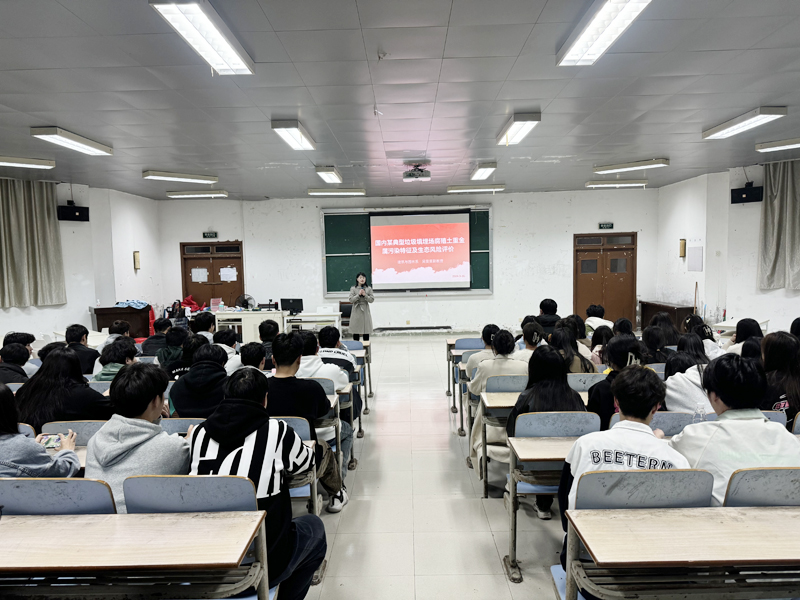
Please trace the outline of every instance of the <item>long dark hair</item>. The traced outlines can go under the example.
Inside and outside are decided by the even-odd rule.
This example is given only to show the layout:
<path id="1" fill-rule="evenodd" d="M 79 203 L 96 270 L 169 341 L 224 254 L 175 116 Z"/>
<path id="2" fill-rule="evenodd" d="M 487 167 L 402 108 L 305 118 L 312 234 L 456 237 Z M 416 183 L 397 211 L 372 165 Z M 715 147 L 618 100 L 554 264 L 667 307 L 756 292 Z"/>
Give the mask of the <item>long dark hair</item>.
<path id="1" fill-rule="evenodd" d="M 666 345 L 676 345 L 678 342 L 680 337 L 680 333 L 675 326 L 670 316 L 667 312 L 657 312 L 651 319 L 649 325 L 657 327 L 662 331 Z"/>
<path id="2" fill-rule="evenodd" d="M 665 366 L 665 381 L 677 373 L 684 373 L 689 369 L 698 365 L 693 357 L 686 353 L 681 351 L 674 353 L 667 358 Z"/>
<path id="3" fill-rule="evenodd" d="M 605 346 L 608 342 L 613 336 L 612 330 L 607 326 L 601 326 L 594 330 L 591 341 L 591 350 L 593 351 L 598 346 Z"/>
<path id="4" fill-rule="evenodd" d="M 657 326 L 650 325 L 644 329 L 642 335 L 642 341 L 646 349 L 647 356 L 645 358 L 646 364 L 665 363 L 669 355 L 665 348 L 666 344 L 662 329 Z"/>
<path id="5" fill-rule="evenodd" d="M 582 368 L 582 372 L 590 373 L 595 371 L 594 364 L 578 353 L 577 341 L 573 332 L 570 328 L 556 328 L 551 335 L 549 343 L 553 348 L 562 352 L 567 371 L 572 364 L 573 360 L 577 357 L 580 361 Z"/>
<path id="6" fill-rule="evenodd" d="M 693 332 L 695 327 L 703 325 L 704 323 L 703 319 L 699 315 L 692 313 L 687 316 L 682 322 L 683 332 L 688 333 Z"/>
<path id="7" fill-rule="evenodd" d="M 570 388 L 568 384 L 566 365 L 560 353 L 551 346 L 540 346 L 533 353 L 530 360 L 528 371 L 529 379 L 523 396 L 525 400 L 525 412 L 580 411 L 585 411 L 586 408 L 579 394 Z"/>
<path id="8" fill-rule="evenodd" d="M 72 387 L 76 385 L 87 385 L 83 376 L 79 359 L 75 351 L 68 347 L 53 349 L 47 356 L 41 367 L 18 391 L 16 395 L 16 403 L 19 413 L 18 417 L 21 422 L 32 424 L 42 424 L 52 420 L 62 407 L 64 398 Z"/>
<path id="9" fill-rule="evenodd" d="M 763 338 L 764 335 L 757 321 L 750 318 L 744 318 L 737 322 L 735 336 L 736 334 L 736 343 L 742 343 L 753 337 Z"/>
<path id="10" fill-rule="evenodd" d="M 15 402 L 14 393 L 4 383 L 0 382 L 0 435 L 9 434 L 19 434 L 18 425 L 19 421 L 17 408 Z"/>
<path id="11" fill-rule="evenodd" d="M 790 406 L 796 410 L 800 409 L 800 340 L 791 334 L 783 331 L 771 333 L 764 337 L 762 344 L 762 349 L 764 364 L 764 368 L 767 373 L 768 382 L 780 391 L 786 394 Z"/>
<path id="12" fill-rule="evenodd" d="M 356 286 L 360 285 L 358 283 L 358 277 L 362 276 L 365 278 L 365 282 L 364 286 L 369 288 L 368 278 L 365 272 L 358 272 L 355 279 L 356 285 Z"/>
<path id="13" fill-rule="evenodd" d="M 693 333 L 689 333 L 682 336 L 678 343 L 677 348 L 678 352 L 684 352 L 693 358 L 697 364 L 708 364 L 709 360 L 705 352 L 703 342 L 697 334 Z"/>

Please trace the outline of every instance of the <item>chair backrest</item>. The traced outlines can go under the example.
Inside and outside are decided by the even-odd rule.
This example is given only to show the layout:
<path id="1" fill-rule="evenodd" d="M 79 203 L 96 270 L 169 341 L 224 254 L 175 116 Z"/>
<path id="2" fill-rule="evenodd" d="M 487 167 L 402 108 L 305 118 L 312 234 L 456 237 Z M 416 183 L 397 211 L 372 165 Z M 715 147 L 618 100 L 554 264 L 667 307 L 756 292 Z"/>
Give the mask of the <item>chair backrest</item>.
<path id="1" fill-rule="evenodd" d="M 695 414 L 689 413 L 675 412 L 657 411 L 654 416 L 650 425 L 652 429 L 661 429 L 666 436 L 673 436 L 681 433 L 686 426 L 692 423 Z"/>
<path id="2" fill-rule="evenodd" d="M 286 417 L 276 416 L 269 418 L 273 419 L 285 421 L 300 437 L 304 441 L 311 441 L 310 426 L 307 420 L 301 417 Z"/>
<path id="3" fill-rule="evenodd" d="M 198 425 L 206 419 L 198 418 L 166 418 L 161 420 L 160 424 L 162 428 L 166 433 L 171 434 L 177 433 L 184 434 L 188 432 L 189 425 Z"/>
<path id="4" fill-rule="evenodd" d="M 462 353 L 461 360 L 462 363 L 466 363 L 469 359 L 469 358 L 475 354 L 479 353 L 482 350 L 469 350 Z"/>
<path id="5" fill-rule="evenodd" d="M 102 382 L 89 381 L 89 387 L 98 392 L 102 394 L 110 389 L 111 382 L 108 381 Z"/>
<path id="6" fill-rule="evenodd" d="M 575 509 L 623 509 L 685 508 L 706 507 L 711 505 L 713 482 L 713 476 L 706 470 L 683 470 L 600 471 L 584 473 L 578 480 Z"/>
<path id="7" fill-rule="evenodd" d="M 30 438 L 35 438 L 36 434 L 34 428 L 28 424 L 22 423 L 18 423 L 18 432 Z"/>
<path id="8" fill-rule="evenodd" d="M 601 365 L 596 365 L 597 372 L 599 373 L 603 373 L 609 368 L 608 365 L 604 364 L 599 364 Z"/>
<path id="9" fill-rule="evenodd" d="M 769 421 L 779 423 L 785 427 L 787 422 L 787 417 L 785 412 L 779 411 L 761 411 L 764 415 Z"/>
<path id="10" fill-rule="evenodd" d="M 519 350 L 524 350 L 525 348 L 525 343 L 524 338 L 520 338 L 517 342 L 516 345 Z"/>
<path id="11" fill-rule="evenodd" d="M 324 390 L 326 395 L 330 396 L 336 394 L 335 386 L 333 380 L 326 378 L 306 378 L 309 380 L 318 382 L 322 386 Z"/>
<path id="12" fill-rule="evenodd" d="M 724 506 L 733 507 L 800 506 L 800 468 L 784 467 L 752 468 L 738 470 L 733 473 L 728 483 Z"/>
<path id="13" fill-rule="evenodd" d="M 53 434 L 61 433 L 66 435 L 71 428 L 76 434 L 76 446 L 87 446 L 89 439 L 108 421 L 57 421 L 44 424 L 41 429 L 42 433 Z"/>
<path id="14" fill-rule="evenodd" d="M 798 435 L 800 435 L 800 419 L 796 418 L 795 417 L 793 424 L 793 434 Z"/>
<path id="15" fill-rule="evenodd" d="M 600 373 L 569 373 L 567 376 L 567 380 L 570 387 L 574 390 L 580 392 L 587 391 L 595 384 L 606 379 L 607 375 Z"/>
<path id="16" fill-rule="evenodd" d="M 57 515 L 80 514 L 116 514 L 116 508 L 110 487 L 104 481 L 76 478 L 9 478 L 0 480 L 0 503 L 3 507 L 3 515 Z"/>
<path id="17" fill-rule="evenodd" d="M 342 340 L 342 343 L 350 350 L 363 350 L 363 344 L 361 341 L 349 340 Z"/>
<path id="18" fill-rule="evenodd" d="M 171 390 L 175 382 L 176 381 L 169 381 L 164 395 L 165 399 L 169 399 Z"/>
<path id="19" fill-rule="evenodd" d="M 663 374 L 665 372 L 665 368 L 666 364 L 664 363 L 654 363 L 652 364 L 646 365 L 657 373 Z"/>
<path id="20" fill-rule="evenodd" d="M 525 391 L 528 379 L 528 375 L 499 375 L 488 377 L 486 381 L 486 393 L 499 392 L 520 392 Z"/>
<path id="21" fill-rule="evenodd" d="M 526 413 L 518 415 L 515 425 L 515 437 L 577 437 L 600 430 L 600 418 L 596 413 L 575 411 L 565 412 L 540 412 Z"/>
<path id="22" fill-rule="evenodd" d="M 141 356 L 136 358 L 137 361 L 143 363 L 150 363 L 150 364 L 154 363 L 154 362 L 156 358 L 155 356 Z"/>
<path id="23" fill-rule="evenodd" d="M 454 349 L 472 350 L 474 349 L 481 350 L 485 349 L 485 345 L 484 341 L 480 338 L 461 338 L 456 340 Z"/>
<path id="24" fill-rule="evenodd" d="M 23 383 L 10 383 L 5 385 L 10 389 L 12 393 L 15 393 L 22 387 Z"/>
<path id="25" fill-rule="evenodd" d="M 670 346 L 665 346 L 665 349 L 675 352 L 677 351 L 677 345 L 668 345 Z"/>
<path id="26" fill-rule="evenodd" d="M 352 314 L 352 303 L 348 302 L 340 301 L 339 304 L 339 311 L 343 320 L 349 320 Z"/>
<path id="27" fill-rule="evenodd" d="M 123 492 L 128 513 L 174 513 L 197 512 L 252 511 L 257 509 L 256 491 L 253 482 L 246 477 L 217 475 L 205 476 L 173 475 L 175 476 L 138 476 L 128 477 L 123 483 Z"/>

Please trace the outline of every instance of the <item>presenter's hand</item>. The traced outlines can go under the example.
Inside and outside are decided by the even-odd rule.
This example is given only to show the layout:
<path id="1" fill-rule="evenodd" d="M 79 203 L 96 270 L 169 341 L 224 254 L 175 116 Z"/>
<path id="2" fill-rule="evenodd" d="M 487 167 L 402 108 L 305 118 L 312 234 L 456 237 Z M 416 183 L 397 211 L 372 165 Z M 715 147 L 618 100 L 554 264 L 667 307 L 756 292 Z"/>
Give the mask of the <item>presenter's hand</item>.
<path id="1" fill-rule="evenodd" d="M 359 295 L 363 297 L 364 295 L 365 297 L 365 290 L 361 289 L 359 293 Z"/>

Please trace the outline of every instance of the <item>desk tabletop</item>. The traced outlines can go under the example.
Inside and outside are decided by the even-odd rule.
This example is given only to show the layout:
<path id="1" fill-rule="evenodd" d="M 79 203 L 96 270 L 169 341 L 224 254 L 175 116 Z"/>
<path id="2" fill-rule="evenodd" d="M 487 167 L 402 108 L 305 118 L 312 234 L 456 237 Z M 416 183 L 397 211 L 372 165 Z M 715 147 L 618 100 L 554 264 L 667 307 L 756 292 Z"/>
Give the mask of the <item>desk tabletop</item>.
<path id="1" fill-rule="evenodd" d="M 508 439 L 508 444 L 519 461 L 524 462 L 553 461 L 563 461 L 578 438 L 574 437 L 531 437 L 521 438 L 513 437 Z"/>
<path id="2" fill-rule="evenodd" d="M 0 571 L 18 573 L 72 572 L 85 571 L 161 569 L 228 569 L 238 567 L 264 518 L 265 511 L 203 513 L 34 516 L 5 516 L 0 519 Z"/>
<path id="3" fill-rule="evenodd" d="M 364 340 L 366 341 L 362 341 L 362 345 L 364 349 L 366 349 L 370 347 L 370 341 L 368 340 Z"/>
<path id="4" fill-rule="evenodd" d="M 495 392 L 493 393 L 481 392 L 481 400 L 485 408 L 490 409 L 510 409 L 514 407 L 519 397 L 520 392 Z"/>
<path id="5" fill-rule="evenodd" d="M 456 338 L 450 338 L 445 340 L 448 347 L 454 346 L 456 342 Z"/>
<path id="6" fill-rule="evenodd" d="M 365 348 L 360 350 L 351 350 L 350 352 L 354 357 L 359 358 L 365 358 L 366 356 L 366 352 Z"/>
<path id="7" fill-rule="evenodd" d="M 327 397 L 330 402 L 331 406 L 331 410 L 335 408 L 339 400 L 339 398 L 338 394 L 334 394 L 332 395 L 328 395 Z"/>
<path id="8" fill-rule="evenodd" d="M 337 389 L 337 394 L 342 395 L 348 395 L 350 394 L 352 390 L 353 384 L 352 382 L 348 382 L 348 384 L 342 388 L 338 390 Z"/>
<path id="9" fill-rule="evenodd" d="M 86 462 L 87 446 L 76 446 L 75 451 L 78 456 L 80 463 L 81 468 L 85 468 Z M 61 449 L 57 448 L 48 448 L 47 451 L 51 456 L 55 455 Z"/>
<path id="10" fill-rule="evenodd" d="M 706 566 L 781 565 L 800 565 L 800 507 L 762 507 L 740 508 L 717 507 L 713 508 L 610 510 L 569 510 L 567 516 L 599 567 L 612 568 Z"/>

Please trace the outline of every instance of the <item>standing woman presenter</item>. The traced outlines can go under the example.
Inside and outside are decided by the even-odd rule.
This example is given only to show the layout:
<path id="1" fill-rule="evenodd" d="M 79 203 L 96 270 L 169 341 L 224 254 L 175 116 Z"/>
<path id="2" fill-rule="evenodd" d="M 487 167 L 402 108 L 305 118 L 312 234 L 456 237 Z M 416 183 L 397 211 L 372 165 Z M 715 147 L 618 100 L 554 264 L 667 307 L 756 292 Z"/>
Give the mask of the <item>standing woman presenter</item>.
<path id="1" fill-rule="evenodd" d="M 349 296 L 349 300 L 353 305 L 349 327 L 355 341 L 359 341 L 361 336 L 363 336 L 364 341 L 368 341 L 373 329 L 372 321 L 369 304 L 374 301 L 373 289 L 368 285 L 365 273 L 359 272 L 357 275 L 357 284 L 351 287 Z"/>

